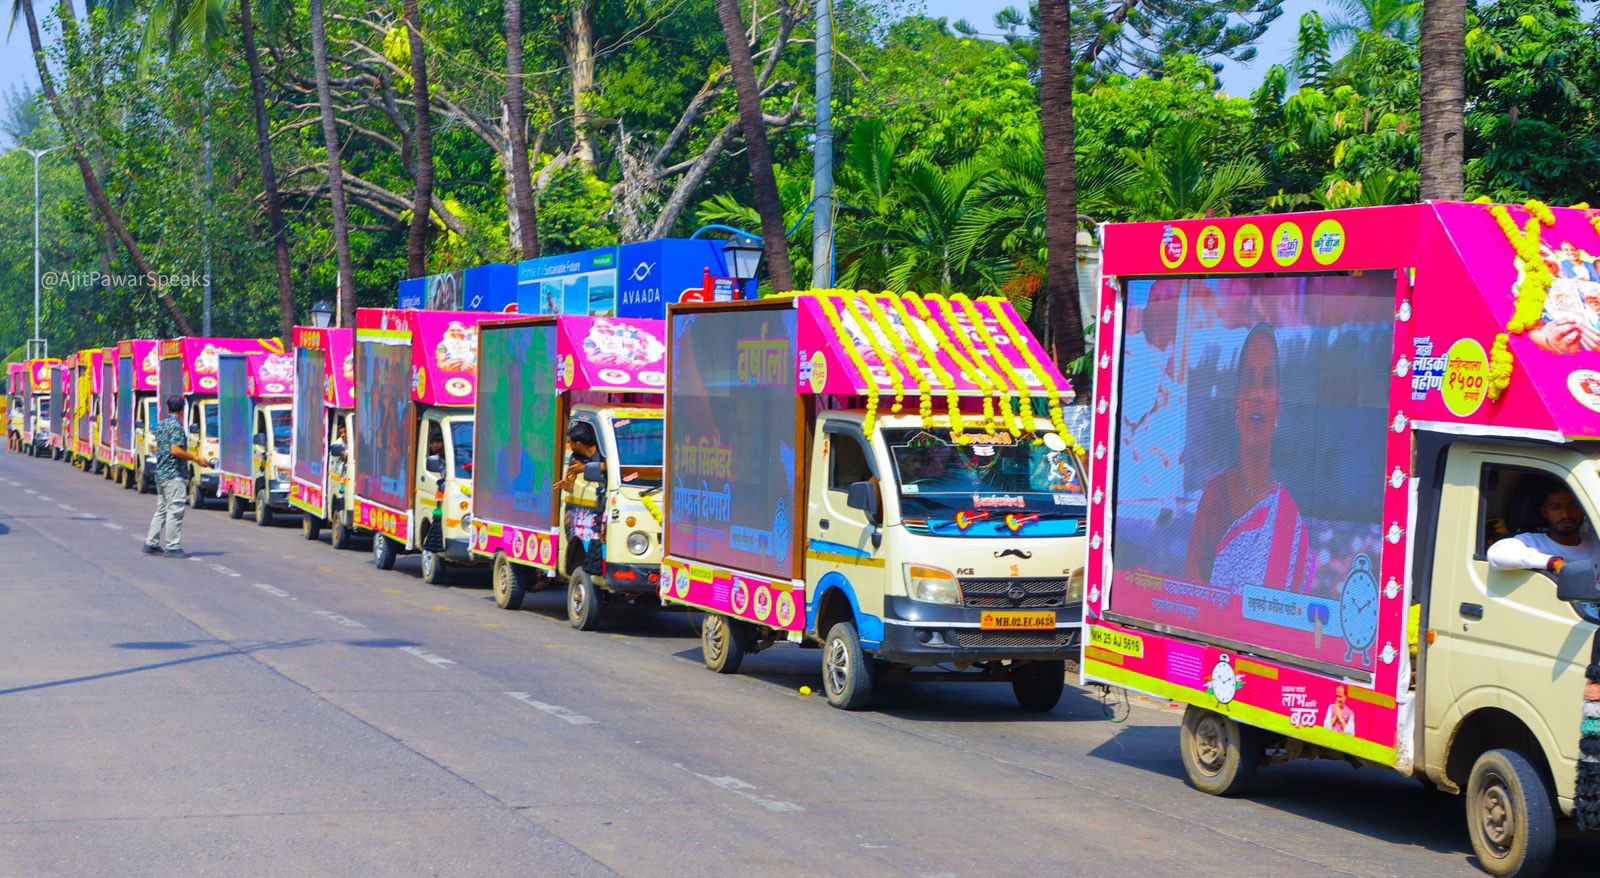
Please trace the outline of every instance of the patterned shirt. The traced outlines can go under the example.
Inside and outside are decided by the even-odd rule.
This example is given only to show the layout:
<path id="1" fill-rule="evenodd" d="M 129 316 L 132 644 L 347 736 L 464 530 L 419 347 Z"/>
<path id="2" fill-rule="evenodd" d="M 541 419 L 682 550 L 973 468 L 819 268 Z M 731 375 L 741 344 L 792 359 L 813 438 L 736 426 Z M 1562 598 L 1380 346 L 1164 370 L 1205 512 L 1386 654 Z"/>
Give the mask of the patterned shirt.
<path id="1" fill-rule="evenodd" d="M 170 415 L 158 422 L 153 432 L 156 462 L 156 479 L 158 483 L 174 479 L 183 478 L 184 463 L 172 455 L 171 450 L 174 446 L 187 447 L 187 439 L 181 421 L 175 416 Z"/>

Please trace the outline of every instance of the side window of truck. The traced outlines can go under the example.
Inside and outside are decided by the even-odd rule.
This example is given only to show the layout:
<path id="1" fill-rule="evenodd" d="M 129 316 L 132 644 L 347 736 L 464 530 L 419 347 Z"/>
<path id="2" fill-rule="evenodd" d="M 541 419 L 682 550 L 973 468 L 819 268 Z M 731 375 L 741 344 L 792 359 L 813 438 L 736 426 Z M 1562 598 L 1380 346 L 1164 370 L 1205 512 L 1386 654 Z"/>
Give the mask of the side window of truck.
<path id="1" fill-rule="evenodd" d="M 1552 489 L 1565 484 L 1561 478 L 1542 469 L 1486 462 L 1482 467 L 1480 479 L 1478 530 L 1474 556 L 1476 560 L 1486 560 L 1488 548 L 1500 540 L 1520 534 L 1543 531 L 1546 526 L 1542 511 L 1543 500 Z"/>
<path id="2" fill-rule="evenodd" d="M 827 435 L 829 466 L 828 487 L 830 491 L 847 492 L 851 484 L 869 480 L 873 475 L 866 448 L 859 438 L 851 434 L 829 431 Z"/>

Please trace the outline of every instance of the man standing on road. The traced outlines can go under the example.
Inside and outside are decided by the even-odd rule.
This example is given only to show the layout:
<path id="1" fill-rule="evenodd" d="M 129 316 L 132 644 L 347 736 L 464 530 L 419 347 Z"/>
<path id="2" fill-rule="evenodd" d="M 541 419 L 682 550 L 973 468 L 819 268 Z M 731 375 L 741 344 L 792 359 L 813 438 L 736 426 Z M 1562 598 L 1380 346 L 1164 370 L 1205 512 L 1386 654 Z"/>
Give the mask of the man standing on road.
<path id="1" fill-rule="evenodd" d="M 200 460 L 186 449 L 186 438 L 180 416 L 183 409 L 183 398 L 173 394 L 165 402 L 169 417 L 160 420 L 153 430 L 153 443 L 156 459 L 155 476 L 158 504 L 145 541 L 144 553 L 182 559 L 190 557 L 181 547 L 181 527 L 186 507 L 186 464 Z"/>

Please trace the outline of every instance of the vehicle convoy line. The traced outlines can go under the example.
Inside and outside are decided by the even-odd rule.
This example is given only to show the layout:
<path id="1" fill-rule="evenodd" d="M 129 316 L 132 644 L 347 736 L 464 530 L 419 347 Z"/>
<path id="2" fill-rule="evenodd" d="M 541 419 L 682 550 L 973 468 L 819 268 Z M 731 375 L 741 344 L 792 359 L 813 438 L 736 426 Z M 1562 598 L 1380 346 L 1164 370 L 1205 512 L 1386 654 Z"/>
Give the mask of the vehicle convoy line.
<path id="1" fill-rule="evenodd" d="M 96 552 L 82 558 L 106 576 L 148 595 L 211 636 L 482 791 L 612 868 L 645 875 L 685 861 L 640 837 L 620 846 L 607 820 L 645 829 L 631 806 L 675 801 L 681 830 L 702 843 L 792 837 L 798 831 L 754 816 L 804 820 L 805 845 L 774 841 L 765 847 L 779 860 L 848 855 L 859 873 L 1017 873 L 1052 857 L 1059 863 L 1087 856 L 1154 875 L 1183 875 L 1232 862 L 1232 874 L 1474 874 L 1457 855 L 1431 853 L 1408 836 L 1388 840 L 1337 830 L 1269 805 L 1211 799 L 1185 789 L 1168 766 L 1171 716 L 1151 710 L 1121 730 L 1098 722 L 1098 705 L 1076 695 L 1056 711 L 1065 722 L 1021 722 L 1002 697 L 930 686 L 876 714 L 844 715 L 794 693 L 797 682 L 815 683 L 812 654 L 761 655 L 743 678 L 706 674 L 686 636 L 693 632 L 669 615 L 623 639 L 574 633 L 547 608 L 517 615 L 496 611 L 480 589 L 387 586 L 397 580 L 374 574 L 362 555 L 306 546 L 286 529 L 245 529 L 203 512 L 191 518 L 190 551 L 223 551 L 245 576 L 297 582 L 296 594 L 262 581 L 252 587 L 290 603 L 239 606 L 237 594 L 199 579 L 164 579 L 163 561 Z M 301 635 L 295 617 L 321 627 L 338 616 L 366 626 L 366 641 L 326 642 L 322 655 L 251 647 Z M 435 683 L 384 662 L 359 661 L 365 644 L 428 653 L 447 645 L 451 672 Z M 1338 767 L 1306 766 L 1284 772 L 1291 786 L 1323 783 L 1346 809 L 1371 801 Z M 451 711 L 450 731 L 420 725 L 394 702 L 396 685 Z M 977 822 L 994 807 L 1011 810 L 1013 820 L 986 838 L 952 839 L 935 827 L 948 820 Z M 1125 846 L 1083 840 L 1039 847 L 1039 838 L 1076 838 L 1110 820 L 1130 827 Z M 540 734 L 519 719 L 508 698 L 560 720 L 564 735 Z M 97 496 L 108 515 L 131 520 L 146 512 L 136 495 Z M 754 806 L 739 817 L 693 790 L 712 787 Z M 72 535 L 21 522 L 32 536 L 73 553 Z M 779 747 L 766 755 L 741 754 L 737 743 L 752 734 Z M 1399 785 L 1393 820 L 1420 791 Z M 951 856 L 958 845 L 970 849 L 969 860 L 941 861 L 927 850 Z M 1431 843 L 1456 852 L 1448 823 Z M 910 824 L 883 822 L 890 800 Z M 70 470 L 52 467 L 39 475 L 68 482 Z M 869 843 L 847 828 L 876 825 Z M 545 639 L 568 649 L 536 650 Z M 73 482 L 61 490 L 100 492 Z M 537 779 L 506 768 L 524 765 Z M 976 709 L 990 720 L 968 723 Z M 434 613 L 440 602 L 457 612 Z"/>

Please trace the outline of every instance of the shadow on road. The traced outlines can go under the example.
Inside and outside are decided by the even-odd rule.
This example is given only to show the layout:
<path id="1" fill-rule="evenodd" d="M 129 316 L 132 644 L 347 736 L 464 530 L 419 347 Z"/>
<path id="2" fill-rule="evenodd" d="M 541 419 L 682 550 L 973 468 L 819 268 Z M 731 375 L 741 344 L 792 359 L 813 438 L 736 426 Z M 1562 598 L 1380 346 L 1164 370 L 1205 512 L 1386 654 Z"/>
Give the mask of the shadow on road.
<path id="1" fill-rule="evenodd" d="M 308 638 L 294 641 L 262 644 L 239 648 L 229 648 L 198 655 L 104 672 L 27 685 L 0 690 L 0 696 L 24 693 L 68 685 L 107 679 L 214 659 L 246 655 L 260 651 L 301 648 L 323 642 L 319 639 Z M 172 649 L 189 648 L 188 644 L 163 646 L 115 644 L 123 648 L 141 648 Z"/>

